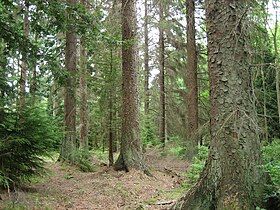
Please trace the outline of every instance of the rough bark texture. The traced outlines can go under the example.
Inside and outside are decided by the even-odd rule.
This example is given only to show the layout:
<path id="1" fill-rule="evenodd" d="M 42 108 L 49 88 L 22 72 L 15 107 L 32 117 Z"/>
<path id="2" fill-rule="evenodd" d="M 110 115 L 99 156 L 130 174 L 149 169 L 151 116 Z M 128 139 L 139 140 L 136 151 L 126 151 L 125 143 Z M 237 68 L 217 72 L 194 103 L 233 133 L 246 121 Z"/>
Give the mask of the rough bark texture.
<path id="1" fill-rule="evenodd" d="M 148 116 L 149 108 L 149 79 L 150 75 L 149 64 L 149 43 L 148 24 L 148 0 L 145 0 L 145 8 L 144 27 L 144 63 L 145 81 L 145 95 L 144 110 L 146 118 Z"/>
<path id="2" fill-rule="evenodd" d="M 65 84 L 64 101 L 64 117 L 65 133 L 65 137 L 62 142 L 61 156 L 62 160 L 71 161 L 71 156 L 76 146 L 76 88 L 76 38 L 74 26 L 70 26 L 68 31 L 66 33 L 66 38 L 65 59 L 65 63 L 66 69 L 70 72 L 67 76 Z M 68 4 L 72 5 L 76 3 L 76 0 L 68 0 Z M 69 15 L 69 18 L 72 19 L 71 15 Z"/>
<path id="3" fill-rule="evenodd" d="M 26 89 L 27 71 L 27 49 L 26 51 L 22 53 L 21 73 L 20 82 L 19 101 L 19 111 L 21 112 L 24 110 L 25 106 L 25 99 Z M 24 34 L 27 39 L 29 35 L 29 23 L 28 19 L 29 13 L 29 0 L 25 0 L 24 3 Z"/>
<path id="4" fill-rule="evenodd" d="M 195 155 L 197 151 L 196 147 L 198 144 L 198 96 L 197 73 L 197 55 L 196 51 L 195 30 L 195 0 L 186 0 L 187 22 L 187 72 L 186 77 L 187 91 L 187 151 L 186 156 L 191 160 L 194 155 Z"/>
<path id="5" fill-rule="evenodd" d="M 122 0 L 122 31 L 123 39 L 124 43 L 122 47 L 122 78 L 123 82 L 122 97 L 123 102 L 122 133 L 121 143 L 120 154 L 114 166 L 115 170 L 124 170 L 128 171 L 133 168 L 146 171 L 143 155 L 142 148 L 141 133 L 140 122 L 139 97 L 138 82 L 137 59 L 137 36 L 136 13 L 136 0 Z"/>
<path id="6" fill-rule="evenodd" d="M 160 25 L 159 30 L 159 57 L 160 73 L 159 77 L 160 95 L 160 109 L 159 136 L 161 143 L 164 148 L 166 136 L 166 130 L 165 126 L 166 124 L 165 115 L 166 117 L 165 110 L 165 55 L 164 57 L 165 52 L 164 37 L 164 32 L 162 27 Z M 162 22 L 164 19 L 164 12 L 163 3 L 161 0 L 159 3 L 160 18 L 160 22 Z"/>
<path id="7" fill-rule="evenodd" d="M 206 0 L 206 9 L 208 45 L 208 66 L 210 75 L 211 127 L 211 140 L 208 159 L 204 169 L 198 182 L 193 188 L 189 190 L 185 196 L 177 202 L 173 209 L 216 209 L 220 210 L 229 209 L 244 209 L 249 210 L 254 209 L 260 202 L 264 186 L 263 181 L 263 176 L 260 166 L 260 145 L 256 115 L 255 109 L 252 97 L 251 77 L 247 61 L 246 40 L 246 10 L 245 1 L 213 0 Z"/>

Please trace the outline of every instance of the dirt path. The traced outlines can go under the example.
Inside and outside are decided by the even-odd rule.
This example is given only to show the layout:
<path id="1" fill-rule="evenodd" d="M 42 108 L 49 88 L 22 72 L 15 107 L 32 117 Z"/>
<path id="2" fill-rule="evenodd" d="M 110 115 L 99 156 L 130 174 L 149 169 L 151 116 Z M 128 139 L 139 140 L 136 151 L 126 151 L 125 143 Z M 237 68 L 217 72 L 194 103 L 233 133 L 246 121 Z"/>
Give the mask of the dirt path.
<path id="1" fill-rule="evenodd" d="M 122 172 L 117 172 L 106 166 L 100 166 L 96 172 L 90 173 L 83 173 L 72 167 L 55 163 L 48 163 L 48 167 L 51 171 L 49 176 L 33 184 L 28 188 L 24 190 L 19 190 L 15 193 L 11 193 L 10 198 L 6 193 L 1 195 L 2 201 L 0 205 L 0 209 L 7 205 L 12 206 L 13 202 L 18 207 L 22 207 L 22 209 L 98 209 L 102 210 L 119 209 L 167 209 L 172 205 L 172 201 L 177 198 L 180 194 L 174 195 L 173 191 L 180 186 L 181 179 L 180 174 L 185 171 L 188 166 L 186 162 L 171 155 L 162 157 L 157 150 L 148 150 L 146 153 L 146 162 L 150 165 L 152 173 L 155 177 L 149 177 L 137 171 L 132 171 L 128 173 Z"/>

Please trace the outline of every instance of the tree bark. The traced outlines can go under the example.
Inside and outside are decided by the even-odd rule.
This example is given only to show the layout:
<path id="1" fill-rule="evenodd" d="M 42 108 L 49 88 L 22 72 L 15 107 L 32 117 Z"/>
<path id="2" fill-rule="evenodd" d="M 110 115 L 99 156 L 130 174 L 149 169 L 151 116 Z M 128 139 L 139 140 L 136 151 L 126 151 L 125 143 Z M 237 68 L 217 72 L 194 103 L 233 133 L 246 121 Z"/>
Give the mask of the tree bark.
<path id="1" fill-rule="evenodd" d="M 246 14 L 247 8 L 246 1 L 210 0 L 206 0 L 206 18 L 208 45 L 208 65 L 210 77 L 210 85 L 211 119 L 210 123 L 211 131 L 211 139 L 208 159 L 198 182 L 187 194 L 174 205 L 172 209 L 242 209 L 251 210 L 260 205 L 264 186 L 264 177 L 260 165 L 260 143 L 255 109 L 252 97 L 251 75 L 247 60 L 248 52 L 246 49 L 247 37 Z"/>
<path id="2" fill-rule="evenodd" d="M 123 170 L 128 171 L 134 168 L 146 172 L 146 168 L 143 157 L 141 135 L 140 121 L 139 98 L 138 82 L 137 59 L 137 35 L 136 12 L 136 0 L 122 0 L 122 34 L 124 43 L 122 47 L 122 78 L 123 82 L 122 91 L 122 99 L 123 103 L 122 106 L 123 110 L 122 127 L 122 132 L 120 154 L 114 166 L 115 170 Z"/>
<path id="3" fill-rule="evenodd" d="M 75 29 L 73 25 L 70 25 L 68 30 L 66 33 L 66 37 L 65 60 L 65 65 L 68 72 L 65 84 L 64 97 L 64 115 L 65 133 L 65 137 L 62 142 L 61 157 L 63 161 L 72 161 L 72 154 L 76 147 L 76 58 L 76 40 Z M 68 0 L 69 5 L 72 6 L 76 4 L 76 0 Z M 69 20 L 74 20 L 69 10 Z"/>
<path id="4" fill-rule="evenodd" d="M 80 39 L 80 148 L 86 150 L 88 150 L 88 107 L 87 82 L 87 51 L 85 45 L 85 39 L 83 35 Z M 85 3 L 86 4 L 85 0 L 80 0 L 80 3 L 86 6 Z"/>
<path id="5" fill-rule="evenodd" d="M 277 97 L 278 116 L 279 123 L 280 125 L 280 95 L 279 78 L 280 80 L 279 71 L 280 71 L 279 64 L 279 55 L 277 43 L 277 39 L 278 25 L 278 15 L 276 11 L 276 16 L 275 27 L 273 37 L 274 44 L 275 58 L 275 81 Z"/>
<path id="6" fill-rule="evenodd" d="M 20 82 L 19 101 L 19 111 L 20 113 L 24 110 L 25 106 L 26 85 L 27 75 L 27 50 L 26 48 L 22 54 L 21 73 Z M 27 39 L 29 35 L 29 19 L 28 21 L 29 13 L 29 0 L 25 0 L 24 3 L 24 34 Z"/>
<path id="7" fill-rule="evenodd" d="M 165 53 L 164 36 L 164 32 L 162 27 L 160 25 L 159 30 L 159 57 L 160 73 L 159 77 L 160 95 L 160 109 L 159 136 L 162 146 L 163 147 L 165 146 L 166 132 L 166 127 L 165 129 L 166 122 L 165 115 L 166 117 L 165 108 Z M 160 15 L 159 13 L 160 18 L 160 22 L 164 21 L 164 12 L 163 3 L 161 0 L 159 3 L 159 9 Z"/>
<path id="8" fill-rule="evenodd" d="M 148 0 L 145 0 L 144 6 L 145 8 L 144 27 L 144 63 L 145 81 L 145 95 L 144 110 L 146 118 L 148 117 L 149 107 L 149 79 L 150 75 L 149 64 L 149 42 L 148 23 Z"/>
<path id="9" fill-rule="evenodd" d="M 114 147 L 113 142 L 114 138 L 113 140 L 113 98 L 112 94 L 113 90 L 113 84 L 110 84 L 109 93 L 109 166 L 113 166 L 114 162 L 113 151 Z M 113 49 L 110 49 L 110 81 L 108 82 L 111 82 L 113 78 Z"/>
<path id="10" fill-rule="evenodd" d="M 197 73 L 197 55 L 196 51 L 195 28 L 195 0 L 186 0 L 187 24 L 187 71 L 186 75 L 187 93 L 187 148 L 186 155 L 189 160 L 193 159 L 192 158 L 197 152 L 196 146 L 198 145 L 198 96 Z"/>
<path id="11" fill-rule="evenodd" d="M 32 78 L 30 90 L 31 96 L 31 102 L 33 107 L 35 106 L 36 100 L 36 87 L 37 79 L 36 66 L 36 62 L 34 62 L 34 64 L 32 74 Z"/>

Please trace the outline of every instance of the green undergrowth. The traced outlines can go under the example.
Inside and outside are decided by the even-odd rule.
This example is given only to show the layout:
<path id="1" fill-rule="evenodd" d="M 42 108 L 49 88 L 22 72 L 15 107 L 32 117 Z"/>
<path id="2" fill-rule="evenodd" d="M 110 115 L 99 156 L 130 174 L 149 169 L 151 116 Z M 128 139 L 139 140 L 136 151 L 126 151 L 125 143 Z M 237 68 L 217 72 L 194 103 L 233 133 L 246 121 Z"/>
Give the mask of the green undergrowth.
<path id="1" fill-rule="evenodd" d="M 97 171 L 96 167 L 90 160 L 90 153 L 87 151 L 79 149 L 76 150 L 76 151 L 72 153 L 72 159 L 75 165 L 83 172 L 95 172 Z"/>
<path id="2" fill-rule="evenodd" d="M 27 107 L 25 111 L 20 114 L 11 110 L 4 113 L 3 118 L 0 123 L 0 188 L 7 188 L 15 186 L 30 180 L 33 176 L 42 175 L 45 173 L 45 161 L 46 157 L 50 158 L 51 152 L 57 150 L 58 146 L 63 134 L 62 129 L 59 125 L 58 120 L 48 115 L 47 110 L 38 106 L 33 108 Z"/>
<path id="3" fill-rule="evenodd" d="M 164 192 L 164 196 L 168 198 L 168 199 L 175 200 L 179 198 L 197 182 L 205 164 L 208 154 L 208 148 L 205 146 L 198 146 L 198 154 L 193 158 L 192 163 L 189 167 L 188 171 L 181 175 L 185 178 L 184 179 L 181 184 L 181 187 L 173 189 L 174 190 L 166 191 Z M 183 153 L 184 149 L 185 148 L 179 147 L 177 147 L 168 151 L 174 154 L 175 154 L 179 157 L 184 157 L 185 153 Z"/>
<path id="4" fill-rule="evenodd" d="M 193 158 L 192 163 L 189 168 L 189 169 L 184 175 L 186 178 L 184 182 L 182 183 L 182 187 L 186 190 L 190 189 L 198 180 L 200 175 L 202 171 L 208 156 L 208 147 L 204 146 L 198 146 L 198 154 L 194 157 Z"/>
<path id="5" fill-rule="evenodd" d="M 266 172 L 268 173 L 271 180 L 269 184 L 267 184 L 266 189 L 267 190 L 264 198 L 264 202 L 266 205 L 266 209 L 280 209 L 280 139 L 275 139 L 270 143 L 262 147 L 263 161 L 264 162 L 263 166 Z"/>

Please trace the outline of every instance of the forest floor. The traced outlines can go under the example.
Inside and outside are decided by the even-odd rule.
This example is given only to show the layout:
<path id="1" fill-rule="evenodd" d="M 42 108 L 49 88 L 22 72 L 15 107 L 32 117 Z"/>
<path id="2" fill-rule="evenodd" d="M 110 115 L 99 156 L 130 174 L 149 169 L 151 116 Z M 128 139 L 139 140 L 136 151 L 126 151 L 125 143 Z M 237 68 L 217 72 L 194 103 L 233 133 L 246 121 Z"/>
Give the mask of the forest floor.
<path id="1" fill-rule="evenodd" d="M 184 192 L 180 184 L 186 179 L 184 175 L 189 165 L 185 160 L 183 160 L 172 154 L 161 155 L 158 149 L 148 149 L 145 154 L 146 161 L 150 167 L 153 177 L 148 176 L 138 171 L 132 171 L 128 172 L 116 171 L 106 165 L 101 159 L 94 155 L 92 162 L 97 165 L 96 172 L 85 173 L 72 166 L 52 161 L 48 162 L 47 166 L 49 173 L 46 177 L 35 180 L 26 187 L 9 193 L 5 191 L 0 194 L 0 209 L 53 209 L 57 210 L 61 209 L 98 209 L 102 210 L 119 209 L 168 209 Z"/>

